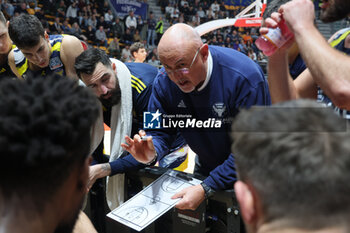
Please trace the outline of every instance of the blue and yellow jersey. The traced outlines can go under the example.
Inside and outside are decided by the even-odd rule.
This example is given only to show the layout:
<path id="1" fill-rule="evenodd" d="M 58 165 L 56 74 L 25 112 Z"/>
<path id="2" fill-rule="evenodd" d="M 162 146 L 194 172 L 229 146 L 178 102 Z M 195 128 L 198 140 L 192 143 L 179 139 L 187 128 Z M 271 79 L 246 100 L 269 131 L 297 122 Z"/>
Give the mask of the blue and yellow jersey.
<path id="1" fill-rule="evenodd" d="M 6 59 L 4 61 L 2 65 L 0 65 L 0 77 L 1 79 L 6 78 L 15 78 L 16 76 L 12 71 L 9 65 L 8 64 L 8 58 L 6 54 Z M 12 45 L 12 49 L 16 48 L 16 46 L 14 45 Z"/>
<path id="2" fill-rule="evenodd" d="M 348 55 L 350 54 L 350 48 L 346 48 L 345 45 L 345 41 L 346 37 L 350 34 L 350 28 L 345 28 L 337 32 L 337 33 L 334 38 L 330 43 L 331 46 L 338 50 L 343 52 Z"/>
<path id="3" fill-rule="evenodd" d="M 132 135 L 133 135 L 143 128 L 143 112 L 147 111 L 148 103 L 151 94 L 153 81 L 156 76 L 158 72 L 158 69 L 148 64 L 142 63 L 125 63 L 131 74 L 131 79 L 133 110 L 133 116 Z M 110 109 L 104 107 L 104 122 L 108 125 L 110 125 Z"/>
<path id="4" fill-rule="evenodd" d="M 57 74 L 61 76 L 65 75 L 65 71 L 63 62 L 62 61 L 60 56 L 61 46 L 63 38 L 63 35 L 50 35 L 49 38 L 50 43 L 51 47 L 51 54 L 49 64 L 50 65 L 42 69 L 35 71 L 29 69 L 29 66 L 28 61 L 20 50 L 17 48 L 14 49 L 14 58 L 17 71 L 23 78 L 25 78 L 29 76 L 46 76 L 52 74 Z"/>
<path id="5" fill-rule="evenodd" d="M 338 32 L 330 43 L 331 46 L 345 54 L 350 55 L 350 49 L 345 47 L 345 40 L 350 34 L 350 28 L 344 28 Z M 350 119 L 350 111 L 336 107 L 332 102 L 330 98 L 326 95 L 320 87 L 318 87 L 317 100 L 319 102 L 321 102 L 330 107 L 332 107 L 337 114 L 346 119 Z"/>
<path id="6" fill-rule="evenodd" d="M 148 64 L 142 63 L 125 63 L 129 70 L 131 74 L 131 82 L 133 98 L 133 118 L 132 135 L 136 134 L 140 129 L 143 129 L 143 112 L 147 110 L 148 105 L 148 101 L 151 95 L 153 82 L 158 72 L 158 69 Z"/>

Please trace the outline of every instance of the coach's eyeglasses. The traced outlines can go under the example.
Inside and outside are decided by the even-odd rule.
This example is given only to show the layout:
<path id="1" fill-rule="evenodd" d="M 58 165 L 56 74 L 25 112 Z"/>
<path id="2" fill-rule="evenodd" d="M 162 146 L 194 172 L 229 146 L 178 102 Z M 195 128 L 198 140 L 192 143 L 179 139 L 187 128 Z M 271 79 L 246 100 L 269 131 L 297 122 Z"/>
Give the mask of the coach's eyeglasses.
<path id="1" fill-rule="evenodd" d="M 202 47 L 199 47 L 196 52 L 192 61 L 189 67 L 187 68 L 183 68 L 172 70 L 165 68 L 166 71 L 168 75 L 180 74 L 185 75 L 189 73 L 191 68 L 195 61 L 201 48 Z"/>

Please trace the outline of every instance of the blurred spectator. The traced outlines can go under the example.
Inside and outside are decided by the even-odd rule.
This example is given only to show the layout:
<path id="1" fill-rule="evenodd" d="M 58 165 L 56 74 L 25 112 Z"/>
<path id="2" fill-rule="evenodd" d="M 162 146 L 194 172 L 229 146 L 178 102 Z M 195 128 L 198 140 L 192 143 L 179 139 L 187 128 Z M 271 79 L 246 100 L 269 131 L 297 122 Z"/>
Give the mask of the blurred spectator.
<path id="1" fill-rule="evenodd" d="M 213 1 L 215 2 L 211 4 L 211 8 L 213 12 L 218 12 L 220 9 L 220 5 L 216 2 L 218 1 Z"/>
<path id="2" fill-rule="evenodd" d="M 244 42 L 243 38 L 240 38 L 239 41 L 239 47 L 241 52 L 245 54 L 247 54 L 247 47 Z"/>
<path id="3" fill-rule="evenodd" d="M 217 18 L 220 19 L 224 19 L 228 16 L 226 16 L 226 12 L 224 11 L 218 11 L 217 14 Z"/>
<path id="4" fill-rule="evenodd" d="M 221 1 L 220 6 L 220 11 L 224 11 L 223 12 L 227 11 L 226 7 L 225 6 L 225 1 Z"/>
<path id="5" fill-rule="evenodd" d="M 86 5 L 85 0 L 79 0 L 78 3 L 78 8 L 81 9 L 85 8 L 86 10 Z"/>
<path id="6" fill-rule="evenodd" d="M 258 34 L 258 28 L 256 27 L 251 27 L 250 30 L 250 34 L 253 39 L 254 42 L 256 39 L 258 39 L 259 35 Z"/>
<path id="7" fill-rule="evenodd" d="M 113 37 L 115 38 L 109 43 L 108 49 L 109 55 L 113 57 L 114 58 L 120 59 L 121 54 L 120 53 L 120 49 L 119 42 L 117 37 Z"/>
<path id="8" fill-rule="evenodd" d="M 137 19 L 137 29 L 139 32 L 140 33 L 141 33 L 144 25 L 144 22 L 141 15 L 139 15 Z"/>
<path id="9" fill-rule="evenodd" d="M 108 45 L 107 41 L 107 37 L 103 26 L 102 25 L 98 27 L 100 28 L 95 32 L 96 42 L 98 46 L 104 45 L 102 46 L 107 47 Z"/>
<path id="10" fill-rule="evenodd" d="M 173 20 L 177 20 L 179 17 L 179 11 L 177 7 L 176 8 L 176 4 L 173 11 L 171 14 L 171 19 Z"/>
<path id="11" fill-rule="evenodd" d="M 95 31 L 97 27 L 97 22 L 98 24 L 96 17 L 96 15 L 92 15 L 89 19 L 88 21 L 88 25 L 92 26 L 92 27 Z"/>
<path id="12" fill-rule="evenodd" d="M 203 1 L 202 3 L 202 7 L 204 11 L 207 11 L 208 10 L 210 6 L 209 6 L 207 1 Z"/>
<path id="13" fill-rule="evenodd" d="M 14 11 L 14 13 L 23 14 L 25 14 L 29 13 L 27 11 L 27 4 L 25 2 L 21 2 L 23 3 L 18 4 Z"/>
<path id="14" fill-rule="evenodd" d="M 7 15 L 8 18 L 10 18 L 14 15 L 15 7 L 10 3 L 6 0 L 4 0 L 2 4 L 1 3 L 1 8 L 4 14 Z"/>
<path id="15" fill-rule="evenodd" d="M 63 18 L 65 18 L 66 9 L 67 9 L 64 1 L 62 0 L 58 2 L 56 8 L 56 16 Z"/>
<path id="16" fill-rule="evenodd" d="M 104 26 L 103 27 L 105 31 L 109 31 L 109 26 L 106 21 L 105 22 L 104 16 L 100 16 L 98 21 L 97 24 L 96 28 L 100 28 L 100 26 Z"/>
<path id="17" fill-rule="evenodd" d="M 61 29 L 62 24 L 60 23 L 60 19 L 59 17 L 55 17 L 55 21 L 54 22 L 50 27 L 50 31 L 54 34 L 62 34 L 62 27 Z"/>
<path id="18" fill-rule="evenodd" d="M 128 44 L 127 43 L 123 49 L 122 48 L 121 60 L 124 62 L 128 62 L 132 61 L 132 57 L 130 52 L 130 48 Z"/>
<path id="19" fill-rule="evenodd" d="M 125 31 L 124 35 L 122 37 L 124 43 L 130 45 L 133 43 L 133 35 L 132 35 L 130 30 L 128 27 Z"/>
<path id="20" fill-rule="evenodd" d="M 107 24 L 111 25 L 113 21 L 114 15 L 113 17 L 112 11 L 111 9 L 107 9 L 109 10 L 105 13 L 104 18 Z"/>
<path id="21" fill-rule="evenodd" d="M 88 26 L 88 17 L 86 14 L 85 16 L 83 12 L 79 12 L 78 15 L 79 13 L 78 19 L 80 20 L 78 21 L 80 26 L 82 29 L 86 29 Z"/>
<path id="22" fill-rule="evenodd" d="M 72 24 L 73 24 L 73 23 L 78 21 L 78 10 L 77 3 L 75 0 L 68 8 L 66 13 L 66 17 L 69 18 L 69 23 Z"/>
<path id="23" fill-rule="evenodd" d="M 253 60 L 254 61 L 258 60 L 257 59 L 257 57 L 255 53 L 252 48 L 249 48 L 248 51 L 247 56 Z"/>
<path id="24" fill-rule="evenodd" d="M 76 22 L 74 22 L 71 29 L 71 34 L 75 36 L 80 40 L 82 40 L 87 41 L 87 37 L 84 36 L 80 27 L 78 23 Z"/>
<path id="25" fill-rule="evenodd" d="M 116 17 L 115 20 L 112 25 L 112 32 L 114 37 L 116 37 L 121 38 L 124 32 L 124 26 L 122 22 L 120 21 L 119 17 Z"/>
<path id="26" fill-rule="evenodd" d="M 152 57 L 152 58 L 147 61 L 147 63 L 158 68 L 160 67 L 160 62 L 154 54 Z"/>
<path id="27" fill-rule="evenodd" d="M 103 2 L 102 6 L 101 3 L 100 4 L 98 8 L 101 10 L 101 13 L 109 12 L 107 11 L 110 10 L 109 1 L 103 0 L 105 1 L 99 1 L 97 2 Z"/>
<path id="28" fill-rule="evenodd" d="M 57 14 L 56 13 L 56 1 L 54 0 L 43 0 L 41 1 L 43 5 L 44 14 L 53 15 Z"/>
<path id="29" fill-rule="evenodd" d="M 95 43 L 96 38 L 95 37 L 95 29 L 90 25 L 89 25 L 85 32 L 85 35 L 88 41 L 90 41 L 90 43 Z"/>
<path id="30" fill-rule="evenodd" d="M 231 37 L 231 41 L 238 40 L 242 39 L 241 38 L 239 35 L 237 30 L 236 29 L 232 30 L 232 31 L 230 35 L 227 35 Z"/>
<path id="31" fill-rule="evenodd" d="M 134 17 L 134 13 L 133 11 L 129 11 L 129 14 L 126 19 L 125 24 L 128 29 L 130 29 L 130 32 L 133 33 L 137 26 L 137 20 L 135 16 Z"/>
<path id="32" fill-rule="evenodd" d="M 152 50 L 147 56 L 146 60 L 149 60 L 153 57 L 151 56 L 156 56 L 157 60 L 159 60 L 156 46 L 155 48 L 152 49 Z"/>
<path id="33" fill-rule="evenodd" d="M 262 63 L 267 63 L 267 58 L 260 50 L 257 56 L 257 61 L 261 62 Z"/>
<path id="34" fill-rule="evenodd" d="M 250 32 L 248 29 L 245 34 L 244 33 L 243 37 L 244 42 L 246 45 L 249 40 L 252 44 L 253 40 L 251 36 L 250 33 Z"/>
<path id="35" fill-rule="evenodd" d="M 199 16 L 198 11 L 195 15 L 195 16 L 192 17 L 193 26 L 197 26 L 200 25 L 201 20 Z"/>
<path id="36" fill-rule="evenodd" d="M 205 18 L 206 14 L 205 16 L 205 12 L 204 12 L 202 7 L 199 7 L 199 11 L 198 9 L 197 13 L 200 18 Z"/>
<path id="37" fill-rule="evenodd" d="M 171 15 L 174 10 L 174 8 L 172 4 L 170 3 L 169 2 L 168 6 L 165 7 L 165 11 L 166 19 L 169 20 L 171 19 Z"/>
<path id="38" fill-rule="evenodd" d="M 226 37 L 225 42 L 225 47 L 231 47 L 232 49 L 233 45 L 233 44 L 230 37 Z"/>
<path id="39" fill-rule="evenodd" d="M 215 18 L 215 13 L 210 6 L 209 8 L 206 12 L 207 17 L 210 18 Z"/>
<path id="40" fill-rule="evenodd" d="M 65 19 L 62 25 L 61 24 L 62 33 L 69 34 L 71 34 L 71 28 L 69 24 L 68 19 Z"/>
<path id="41" fill-rule="evenodd" d="M 186 0 L 181 0 L 180 5 L 182 7 L 183 7 L 187 4 L 188 6 L 188 1 Z"/>
<path id="42" fill-rule="evenodd" d="M 136 42 L 141 42 L 141 37 L 138 29 L 136 29 L 134 34 L 133 37 L 133 41 Z"/>
<path id="43" fill-rule="evenodd" d="M 157 36 L 157 41 L 156 43 L 157 45 L 160 40 L 164 32 L 163 30 L 165 29 L 163 27 L 164 23 L 162 17 L 160 16 L 155 28 Z"/>
<path id="44" fill-rule="evenodd" d="M 41 21 L 45 19 L 45 14 L 43 8 L 38 8 L 40 9 L 35 10 L 35 14 L 34 15 Z"/>
<path id="45" fill-rule="evenodd" d="M 150 12 L 149 17 L 147 21 L 148 27 L 147 37 L 147 41 L 148 45 L 153 46 L 155 46 L 156 33 L 155 29 L 156 25 L 156 21 L 153 17 L 153 12 Z"/>
<path id="46" fill-rule="evenodd" d="M 92 15 L 95 15 L 96 17 L 97 18 L 101 16 L 101 15 L 97 10 L 96 8 L 92 8 Z"/>

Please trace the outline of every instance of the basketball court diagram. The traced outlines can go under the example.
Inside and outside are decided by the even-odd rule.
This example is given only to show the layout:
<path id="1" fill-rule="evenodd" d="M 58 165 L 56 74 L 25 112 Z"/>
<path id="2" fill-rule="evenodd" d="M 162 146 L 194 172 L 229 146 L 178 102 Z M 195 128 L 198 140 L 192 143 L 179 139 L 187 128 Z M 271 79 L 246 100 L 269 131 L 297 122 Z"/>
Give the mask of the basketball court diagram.
<path id="1" fill-rule="evenodd" d="M 182 175 L 180 178 L 178 171 L 169 170 L 139 193 L 129 200 L 114 210 L 110 212 L 107 216 L 125 225 L 138 231 L 140 231 L 146 227 L 173 207 L 181 199 L 171 199 L 172 196 L 183 189 L 190 186 L 199 184 L 201 181 L 197 179 L 189 178 L 191 179 L 184 179 Z"/>

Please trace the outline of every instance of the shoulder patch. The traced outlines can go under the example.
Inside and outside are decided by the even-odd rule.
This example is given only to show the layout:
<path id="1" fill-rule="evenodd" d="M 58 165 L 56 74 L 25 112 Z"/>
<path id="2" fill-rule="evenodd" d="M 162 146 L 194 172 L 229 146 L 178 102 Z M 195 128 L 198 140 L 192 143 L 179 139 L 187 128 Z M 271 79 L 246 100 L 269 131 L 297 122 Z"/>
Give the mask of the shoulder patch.
<path id="1" fill-rule="evenodd" d="M 58 68 L 63 67 L 63 63 L 61 61 L 59 57 L 55 57 L 50 59 L 50 63 L 49 65 L 51 70 L 54 70 Z"/>

